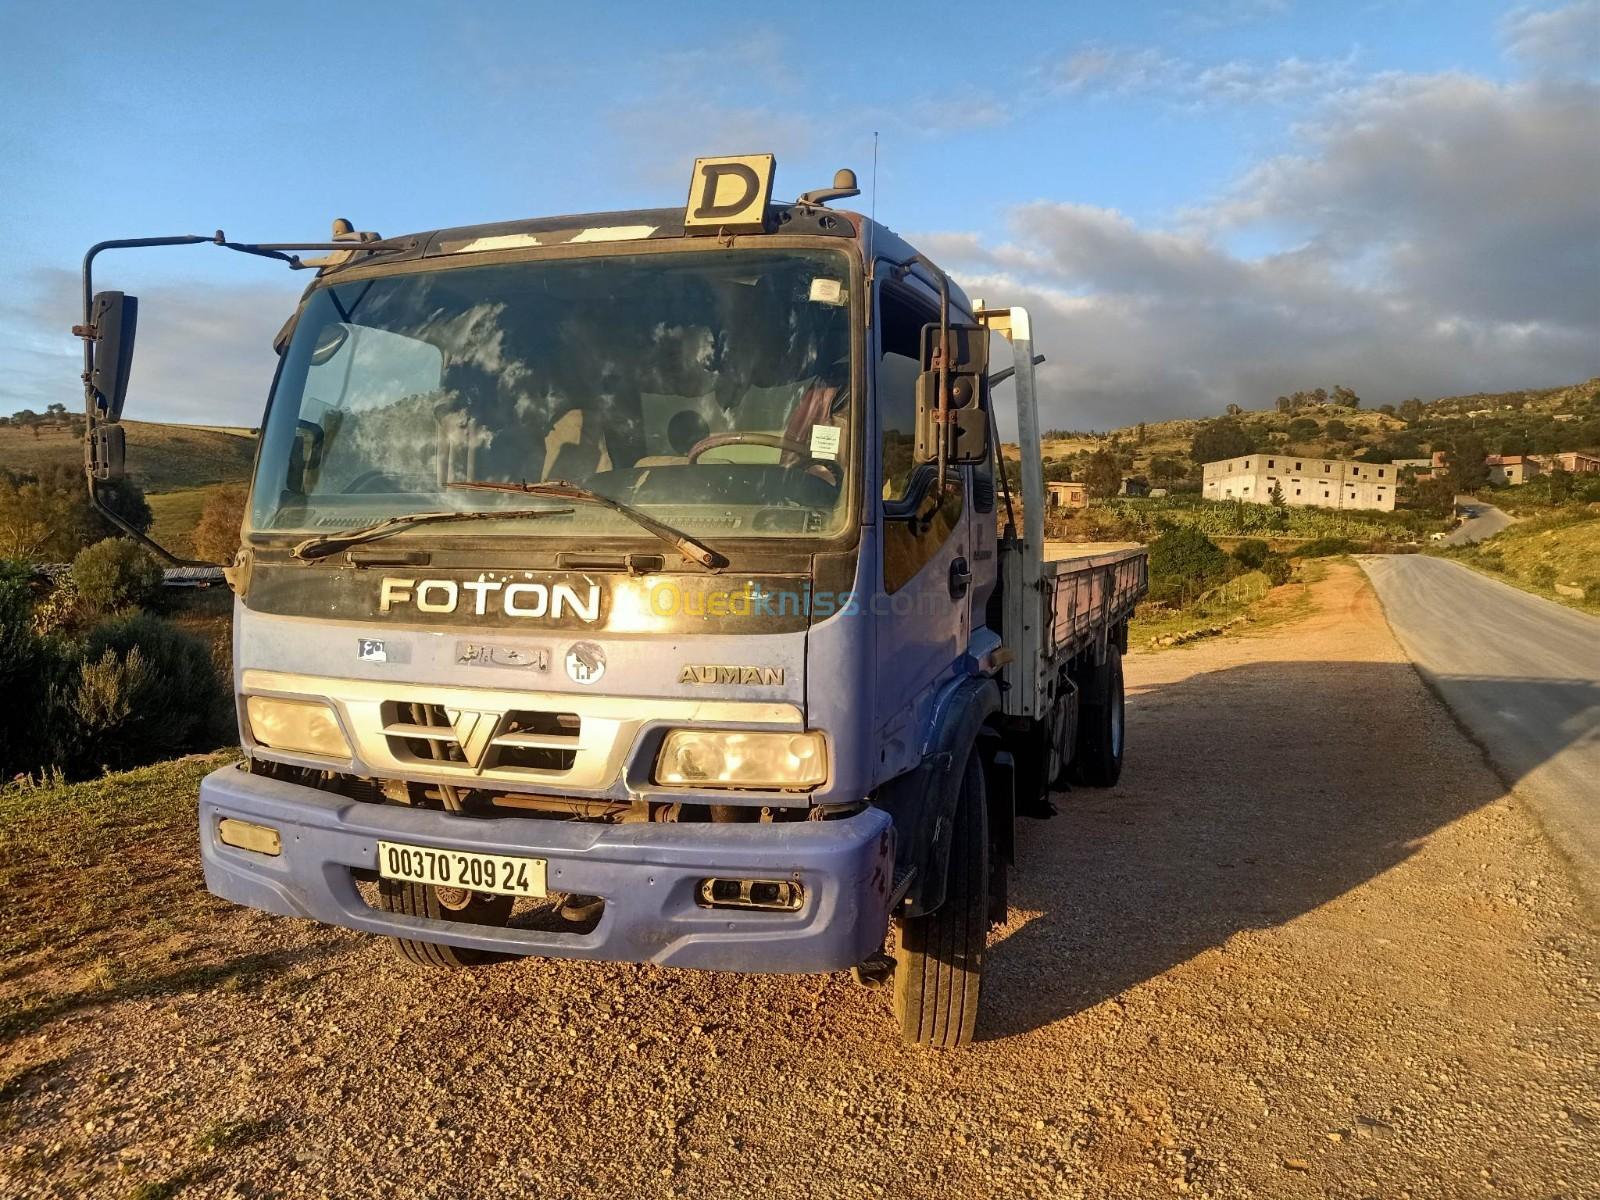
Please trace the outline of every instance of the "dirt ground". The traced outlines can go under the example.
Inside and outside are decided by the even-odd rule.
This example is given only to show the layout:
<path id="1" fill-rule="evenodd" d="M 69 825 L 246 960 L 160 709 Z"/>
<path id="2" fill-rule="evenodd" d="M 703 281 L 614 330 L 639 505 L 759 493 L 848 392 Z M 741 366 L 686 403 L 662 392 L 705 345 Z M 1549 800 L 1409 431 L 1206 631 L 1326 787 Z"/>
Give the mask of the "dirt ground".
<path id="1" fill-rule="evenodd" d="M 978 1045 L 960 1054 L 924 1054 L 896 1043 L 884 996 L 839 977 L 740 977 L 531 959 L 462 975 L 414 974 L 371 939 L 197 899 L 198 868 L 187 829 L 162 833 L 187 902 L 155 921 L 137 889 L 160 885 L 137 872 L 125 904 L 128 955 L 155 955 L 152 972 L 20 1010 L 0 1051 L 0 1195 L 361 1197 L 801 1195 L 823 1197 L 1579 1197 L 1600 1195 L 1600 961 L 1594 923 L 1523 804 L 1507 794 L 1405 661 L 1357 569 L 1339 563 L 1315 586 L 1307 617 L 1260 633 L 1130 658 L 1129 760 L 1118 789 L 1062 795 L 1058 817 L 1023 829 L 1011 921 L 994 935 Z M 54 987 L 46 954 L 0 971 L 0 992 Z"/>

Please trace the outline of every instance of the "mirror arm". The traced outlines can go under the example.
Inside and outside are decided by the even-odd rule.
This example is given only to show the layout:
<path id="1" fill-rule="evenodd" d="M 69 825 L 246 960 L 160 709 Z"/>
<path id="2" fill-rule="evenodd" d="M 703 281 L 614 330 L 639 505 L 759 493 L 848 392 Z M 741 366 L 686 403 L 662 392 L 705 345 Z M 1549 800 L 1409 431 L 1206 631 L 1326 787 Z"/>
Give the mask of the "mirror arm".
<path id="1" fill-rule="evenodd" d="M 988 377 L 987 381 L 990 388 L 997 386 L 1013 376 L 1016 368 L 1012 366 L 1007 368 Z M 1034 365 L 1042 364 L 1047 360 L 1043 354 L 1035 354 L 1032 359 Z"/>
<path id="2" fill-rule="evenodd" d="M 123 532 L 172 565 L 182 567 L 226 567 L 228 564 L 219 564 L 204 560 L 184 558 L 175 554 L 139 530 L 103 502 L 98 493 L 95 479 L 91 473 L 88 477 L 88 490 L 92 505 L 106 519 Z"/>

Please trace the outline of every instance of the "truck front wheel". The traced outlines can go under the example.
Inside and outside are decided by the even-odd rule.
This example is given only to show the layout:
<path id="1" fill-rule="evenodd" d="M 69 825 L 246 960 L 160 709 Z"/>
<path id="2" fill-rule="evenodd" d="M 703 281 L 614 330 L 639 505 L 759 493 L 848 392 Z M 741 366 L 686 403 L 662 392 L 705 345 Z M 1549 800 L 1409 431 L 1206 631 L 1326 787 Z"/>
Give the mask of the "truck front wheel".
<path id="1" fill-rule="evenodd" d="M 989 845 L 986 802 L 982 766 L 975 748 L 969 757 L 955 811 L 944 903 L 933 913 L 897 920 L 893 989 L 894 1007 L 904 1042 L 949 1050 L 970 1043 L 975 1031 L 989 922 Z"/>
<path id="2" fill-rule="evenodd" d="M 1111 787 L 1117 783 L 1122 768 L 1124 744 L 1124 690 L 1122 656 L 1119 648 L 1114 643 L 1107 648 L 1105 660 L 1083 682 L 1077 740 L 1070 774 L 1073 781 L 1092 787 Z"/>
<path id="3" fill-rule="evenodd" d="M 489 925 L 504 925 L 511 916 L 513 897 L 489 895 L 465 890 L 385 879 L 379 879 L 380 904 L 385 911 L 430 919 Z M 395 949 L 403 960 L 414 966 L 440 968 L 464 968 L 502 961 L 512 956 L 471 948 L 446 945 L 399 937 L 390 937 Z"/>

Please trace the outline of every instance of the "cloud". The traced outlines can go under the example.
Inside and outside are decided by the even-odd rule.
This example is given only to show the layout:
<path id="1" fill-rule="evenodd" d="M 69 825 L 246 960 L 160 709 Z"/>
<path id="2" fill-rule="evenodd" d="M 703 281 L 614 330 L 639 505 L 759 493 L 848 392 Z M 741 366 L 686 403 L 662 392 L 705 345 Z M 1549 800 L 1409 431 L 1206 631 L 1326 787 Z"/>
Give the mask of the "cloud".
<path id="1" fill-rule="evenodd" d="M 1555 77 L 1591 74 L 1600 66 L 1600 0 L 1577 0 L 1577 2 L 1555 9 L 1518 8 L 1501 22 L 1502 39 L 1509 56 L 1536 74 Z"/>
<path id="2" fill-rule="evenodd" d="M 295 308 L 304 276 L 271 284 L 170 284 L 140 288 L 140 322 L 125 414 L 130 419 L 255 426 L 261 418 L 277 362 L 270 342 Z M 80 277 L 66 270 L 45 269 L 32 276 L 23 299 L 0 313 L 0 330 L 23 352 L 12 355 L 17 367 L 0 387 L 5 411 L 62 402 L 75 412 L 82 406 L 81 345 L 67 330 L 80 319 Z"/>
<path id="3" fill-rule="evenodd" d="M 1210 413 L 1230 402 L 1259 406 L 1294 388 L 1345 383 L 1374 403 L 1465 391 L 1568 383 L 1600 373 L 1600 162 L 1592 143 L 1593 117 L 1600 90 L 1590 86 L 1498 85 L 1466 76 L 1384 80 L 1334 105 L 1304 129 L 1302 152 L 1262 162 L 1210 208 L 1194 211 L 1175 229 L 1146 228 L 1114 210 L 1064 203 L 1036 203 L 1012 211 L 1009 241 L 996 246 L 968 233 L 919 238 L 977 295 L 1033 305 L 1053 403 L 1046 424 L 1103 427 L 1161 415 Z M 1228 248 L 1241 239 L 1284 243 L 1282 251 L 1248 258 Z"/>
<path id="4" fill-rule="evenodd" d="M 1337 59 L 1308 59 L 1292 56 L 1266 63 L 1237 59 L 1206 65 L 1150 48 L 1134 49 L 1091 45 L 1077 49 L 1046 70 L 1047 76 L 1057 92 L 1095 98 L 1149 97 L 1192 108 L 1231 104 L 1280 104 L 1309 98 L 1321 98 L 1352 85 L 1357 77 L 1355 52 Z"/>

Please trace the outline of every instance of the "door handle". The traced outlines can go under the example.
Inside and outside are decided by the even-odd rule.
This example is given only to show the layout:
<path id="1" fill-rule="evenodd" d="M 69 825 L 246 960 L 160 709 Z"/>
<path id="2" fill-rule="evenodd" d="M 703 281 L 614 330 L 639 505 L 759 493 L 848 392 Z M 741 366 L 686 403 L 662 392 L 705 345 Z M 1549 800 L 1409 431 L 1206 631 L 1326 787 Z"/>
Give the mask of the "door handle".
<path id="1" fill-rule="evenodd" d="M 972 577 L 966 557 L 957 557 L 951 561 L 949 573 L 949 591 L 952 599 L 958 599 L 965 595 L 972 581 Z"/>

